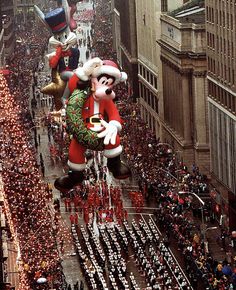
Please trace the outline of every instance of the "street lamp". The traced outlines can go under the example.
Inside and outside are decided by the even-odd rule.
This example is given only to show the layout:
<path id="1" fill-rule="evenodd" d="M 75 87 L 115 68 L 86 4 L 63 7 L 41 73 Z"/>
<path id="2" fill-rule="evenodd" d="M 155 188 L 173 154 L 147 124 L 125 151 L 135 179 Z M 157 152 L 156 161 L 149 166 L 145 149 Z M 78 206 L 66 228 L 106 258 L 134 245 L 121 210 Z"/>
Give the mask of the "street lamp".
<path id="1" fill-rule="evenodd" d="M 204 216 L 204 211 L 203 206 L 204 208 L 205 203 L 198 195 L 193 192 L 188 192 L 180 191 L 179 194 L 189 194 L 195 196 L 202 205 L 201 210 L 202 225 L 202 229 L 201 231 L 203 235 L 204 251 L 204 256 L 207 252 L 208 254 L 208 242 L 206 238 L 206 232 L 210 230 L 215 230 L 218 228 L 214 226 L 213 227 L 209 227 L 207 228 L 205 223 Z"/>
<path id="2" fill-rule="evenodd" d="M 206 239 L 204 242 L 204 254 L 208 253 L 209 252 L 208 249 L 208 242 Z M 204 236 L 206 236 L 206 232 L 209 230 L 215 230 L 218 228 L 215 226 L 213 227 L 209 227 L 205 229 L 204 230 Z"/>
<path id="3" fill-rule="evenodd" d="M 204 254 L 206 251 L 205 252 L 206 238 L 206 232 L 209 230 L 214 229 L 217 227 L 212 227 L 206 228 L 206 226 L 204 218 L 204 208 L 205 203 L 196 193 L 192 192 L 178 191 L 179 196 L 180 195 L 187 194 L 192 195 L 197 198 L 197 199 L 200 203 L 202 205 L 201 208 L 201 213 L 202 227 L 201 231 L 203 235 L 204 249 Z M 173 178 L 177 183 L 178 189 L 180 183 L 178 178 L 177 178 L 167 170 L 164 169 L 160 167 L 156 168 L 164 172 Z M 159 143 L 161 146 L 162 144 L 165 145 L 165 144 L 169 145 L 168 143 Z M 208 247 L 207 248 L 208 250 Z"/>
<path id="4" fill-rule="evenodd" d="M 201 229 L 203 236 L 204 247 L 205 247 L 206 237 L 206 227 L 204 217 L 204 211 L 203 206 L 204 208 L 205 203 L 198 195 L 193 192 L 191 192 L 179 191 L 178 193 L 179 195 L 184 194 L 188 194 L 192 195 L 197 198 L 199 202 L 200 202 L 202 206 L 201 207 L 201 211 L 202 227 L 202 231 Z M 205 250 L 204 248 L 204 253 L 205 251 Z M 210 229 L 209 227 L 208 229 Z"/>
<path id="5" fill-rule="evenodd" d="M 190 192 L 186 191 L 188 192 L 182 191 L 177 192 L 180 194 L 190 194 L 196 197 L 202 205 L 203 207 L 205 204 L 205 203 L 197 194 L 193 192 Z"/>

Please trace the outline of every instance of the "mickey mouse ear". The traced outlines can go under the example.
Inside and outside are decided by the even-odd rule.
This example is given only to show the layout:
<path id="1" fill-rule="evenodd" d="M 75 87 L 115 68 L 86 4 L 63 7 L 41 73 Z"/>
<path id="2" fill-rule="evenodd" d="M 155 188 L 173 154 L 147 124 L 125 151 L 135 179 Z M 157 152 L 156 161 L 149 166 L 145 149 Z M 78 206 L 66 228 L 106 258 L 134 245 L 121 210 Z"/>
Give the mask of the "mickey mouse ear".
<path id="1" fill-rule="evenodd" d="M 126 73 L 125 72 L 121 72 L 120 82 L 125 82 L 126 81 L 128 77 Z"/>

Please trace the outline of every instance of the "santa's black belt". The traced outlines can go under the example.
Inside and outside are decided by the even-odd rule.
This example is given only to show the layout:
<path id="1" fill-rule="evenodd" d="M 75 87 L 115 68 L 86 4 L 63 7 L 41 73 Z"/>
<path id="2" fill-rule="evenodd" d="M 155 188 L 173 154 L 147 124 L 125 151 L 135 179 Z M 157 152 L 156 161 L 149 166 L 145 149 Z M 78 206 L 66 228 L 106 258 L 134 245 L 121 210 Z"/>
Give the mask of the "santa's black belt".
<path id="1" fill-rule="evenodd" d="M 96 123 L 100 123 L 100 118 L 92 117 L 88 118 L 86 118 L 85 121 L 87 123 L 92 123 L 90 124 Z"/>

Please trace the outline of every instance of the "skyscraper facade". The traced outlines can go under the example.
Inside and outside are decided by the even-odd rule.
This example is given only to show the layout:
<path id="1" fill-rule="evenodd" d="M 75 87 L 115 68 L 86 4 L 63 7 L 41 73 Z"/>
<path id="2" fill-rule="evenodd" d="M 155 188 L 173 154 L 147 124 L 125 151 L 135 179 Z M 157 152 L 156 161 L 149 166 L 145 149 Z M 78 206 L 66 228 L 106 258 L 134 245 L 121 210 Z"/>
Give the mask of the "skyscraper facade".
<path id="1" fill-rule="evenodd" d="M 117 52 L 118 60 L 123 69 L 127 72 L 128 76 L 129 95 L 134 97 L 134 98 L 138 96 L 138 87 L 137 64 L 137 42 L 136 19 L 136 0 L 125 1 L 127 0 L 114 0 L 113 16 L 114 30 L 113 34 L 115 35 L 114 39 L 115 43 L 115 48 Z"/>
<path id="2" fill-rule="evenodd" d="M 148 125 L 160 140 L 163 141 L 163 124 L 164 112 L 163 101 L 162 78 L 162 67 L 160 57 L 160 47 L 157 42 L 161 36 L 161 26 L 160 17 L 162 13 L 175 9 L 183 4 L 184 0 L 172 0 L 158 1 L 152 0 L 148 1 L 140 0 L 136 4 L 136 15 L 137 31 L 138 67 L 139 95 L 139 100 L 142 118 Z"/>
<path id="3" fill-rule="evenodd" d="M 114 49 L 116 50 L 118 59 L 120 63 L 129 74 L 130 82 L 130 92 L 138 101 L 140 105 L 141 115 L 144 120 L 160 140 L 162 140 L 163 99 L 162 98 L 162 73 L 160 57 L 160 48 L 157 41 L 160 37 L 161 32 L 160 25 L 160 14 L 175 9 L 183 4 L 187 0 L 166 0 L 158 1 L 152 0 L 148 1 L 142 0 L 132 0 L 128 1 L 120 0 L 113 0 L 114 8 L 114 24 L 115 28 L 113 32 L 114 38 Z"/>
<path id="4" fill-rule="evenodd" d="M 205 26 L 205 12 L 204 1 L 190 1 L 181 7 L 167 14 L 161 15 L 161 27 L 162 31 L 159 43 L 161 47 L 163 90 L 164 116 L 163 119 L 163 139 L 178 151 L 185 164 L 190 168 L 194 162 L 199 167 L 201 172 L 207 174 L 209 173 L 209 149 L 206 94 L 206 49 Z"/>
<path id="5" fill-rule="evenodd" d="M 221 207 L 222 213 L 229 214 L 229 209 L 228 196 L 235 196 L 236 188 L 236 82 L 236 76 L 235 72 L 236 66 L 236 36 L 235 32 L 236 24 L 236 4 L 234 0 L 206 0 L 206 22 L 207 44 L 207 50 L 208 72 L 207 76 L 208 88 L 208 98 L 209 120 L 210 135 L 211 165 L 212 181 L 215 186 L 220 189 Z"/>

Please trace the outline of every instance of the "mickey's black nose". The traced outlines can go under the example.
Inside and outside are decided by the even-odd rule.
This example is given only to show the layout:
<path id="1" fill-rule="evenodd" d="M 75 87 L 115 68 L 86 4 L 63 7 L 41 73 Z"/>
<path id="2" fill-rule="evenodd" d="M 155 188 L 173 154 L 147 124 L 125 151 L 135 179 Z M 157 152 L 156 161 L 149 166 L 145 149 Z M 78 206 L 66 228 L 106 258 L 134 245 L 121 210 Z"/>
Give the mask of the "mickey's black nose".
<path id="1" fill-rule="evenodd" d="M 112 90 L 109 88 L 104 92 L 108 95 L 112 93 Z"/>

